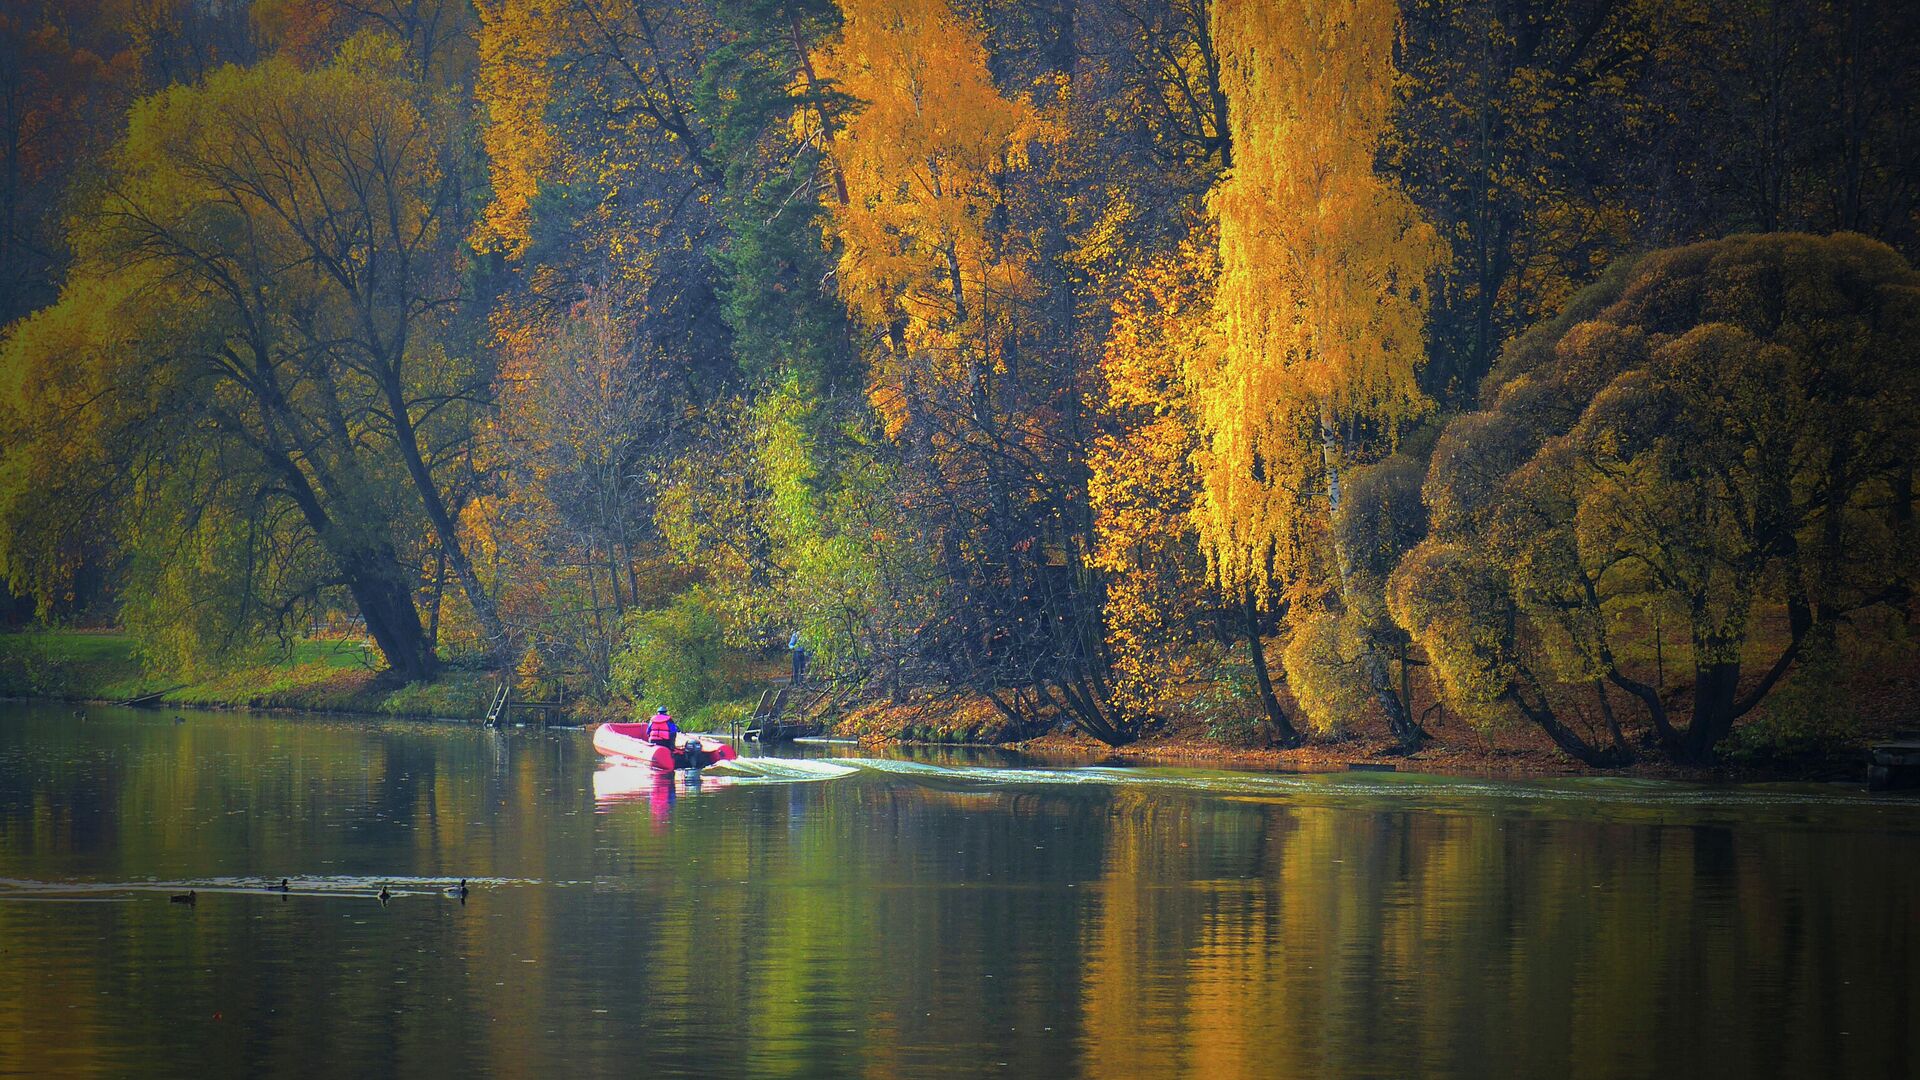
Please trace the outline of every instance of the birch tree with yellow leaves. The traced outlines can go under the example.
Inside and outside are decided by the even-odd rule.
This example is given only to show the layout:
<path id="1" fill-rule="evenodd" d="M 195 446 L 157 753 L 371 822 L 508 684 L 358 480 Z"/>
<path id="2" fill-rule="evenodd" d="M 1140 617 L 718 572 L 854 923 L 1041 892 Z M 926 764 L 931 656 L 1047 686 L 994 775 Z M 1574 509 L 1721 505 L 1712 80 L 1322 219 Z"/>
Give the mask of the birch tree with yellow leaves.
<path id="1" fill-rule="evenodd" d="M 1220 347 L 1190 369 L 1203 444 L 1197 459 L 1202 483 L 1194 514 L 1212 573 L 1222 588 L 1286 607 L 1290 632 L 1320 634 L 1352 610 L 1350 558 L 1329 527 L 1342 505 L 1342 473 L 1393 440 L 1398 429 L 1430 408 L 1414 377 L 1423 357 L 1426 280 L 1443 259 L 1444 245 L 1399 187 L 1374 170 L 1393 98 L 1397 6 L 1388 0 L 1322 0 L 1275 6 L 1252 0 L 1219 0 L 1212 9 L 1234 149 L 1234 169 L 1211 196 L 1220 234 L 1220 279 L 1215 301 Z M 1365 626 L 1340 630 L 1400 741 L 1417 742 L 1420 733 L 1394 686 L 1382 645 Z"/>

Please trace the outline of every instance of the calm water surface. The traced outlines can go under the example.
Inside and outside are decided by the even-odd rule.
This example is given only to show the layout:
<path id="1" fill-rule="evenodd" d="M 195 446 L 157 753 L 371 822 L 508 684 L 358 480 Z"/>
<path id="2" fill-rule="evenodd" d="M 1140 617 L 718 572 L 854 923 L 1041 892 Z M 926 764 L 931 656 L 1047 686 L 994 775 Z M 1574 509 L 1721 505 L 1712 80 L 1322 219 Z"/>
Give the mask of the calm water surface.
<path id="1" fill-rule="evenodd" d="M 691 785 L 601 766 L 582 732 L 498 733 L 460 726 L 166 713 L 0 705 L 0 1075 L 588 1075 L 1451 1076 L 1920 1076 L 1920 802 L 1825 787 L 1710 788 L 1609 780 L 1509 783 L 1400 776 L 1297 776 L 1159 769 L 1005 767 L 962 758 L 759 760 Z M 442 891 L 462 876 L 474 884 L 465 904 Z M 291 896 L 259 888 L 291 877 Z M 191 886 L 197 905 L 168 902 Z"/>

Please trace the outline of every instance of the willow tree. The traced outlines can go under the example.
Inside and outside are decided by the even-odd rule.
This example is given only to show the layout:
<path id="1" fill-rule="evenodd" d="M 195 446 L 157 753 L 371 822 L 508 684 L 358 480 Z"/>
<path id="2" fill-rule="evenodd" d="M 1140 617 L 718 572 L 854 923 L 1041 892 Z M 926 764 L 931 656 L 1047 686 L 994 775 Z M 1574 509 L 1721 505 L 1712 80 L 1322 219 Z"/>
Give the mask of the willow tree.
<path id="1" fill-rule="evenodd" d="M 1539 727 L 1568 753 L 1591 764 L 1622 764 L 1635 754 L 1627 723 L 1637 712 L 1668 755 L 1705 762 L 1738 719 L 1759 706 L 1812 648 L 1828 650 L 1883 633 L 1875 618 L 1905 618 L 1913 594 L 1915 441 L 1920 439 L 1920 277 L 1895 250 L 1855 234 L 1742 236 L 1654 253 L 1615 270 L 1511 345 L 1490 377 L 1483 410 L 1453 420 L 1437 444 L 1425 485 L 1433 532 L 1402 560 L 1389 584 L 1393 613 L 1427 653 L 1448 703 L 1482 726 L 1513 715 Z M 1692 678 L 1669 686 L 1672 669 Z"/>
<path id="2" fill-rule="evenodd" d="M 365 34 L 349 41 L 335 61 L 309 72 L 276 58 L 250 69 L 224 68 L 196 86 L 172 88 L 141 103 L 72 233 L 76 264 L 59 303 L 10 335 L 5 362 L 18 388 L 8 415 L 9 471 L 0 492 L 9 578 L 44 597 L 61 587 L 58 552 L 108 529 L 152 572 L 133 604 L 170 594 L 182 620 L 218 600 L 229 601 L 222 637 L 236 639 L 263 619 L 284 618 L 329 587 L 346 590 L 395 673 L 411 679 L 430 675 L 435 661 L 414 601 L 424 550 L 433 536 L 495 641 L 499 627 L 461 544 L 437 468 L 465 438 L 461 410 L 483 378 L 433 340 L 437 320 L 461 295 L 444 228 L 461 200 L 457 175 L 445 167 L 452 120 L 420 102 L 395 39 Z"/>
<path id="3" fill-rule="evenodd" d="M 1352 556 L 1329 526 L 1342 505 L 1342 472 L 1429 408 L 1414 378 L 1423 356 L 1425 280 L 1444 256 L 1441 242 L 1400 188 L 1374 171 L 1393 96 L 1397 6 L 1389 0 L 1317 0 L 1279 5 L 1251 0 L 1218 0 L 1212 12 L 1234 149 L 1234 167 L 1210 199 L 1219 223 L 1220 277 L 1215 302 L 1220 347 L 1189 370 L 1204 442 L 1198 460 L 1202 483 L 1194 514 L 1212 573 L 1222 588 L 1255 602 L 1284 605 L 1292 633 L 1321 635 L 1354 612 Z M 1396 688 L 1375 625 L 1339 629 L 1399 740 L 1412 743 L 1421 736 Z"/>

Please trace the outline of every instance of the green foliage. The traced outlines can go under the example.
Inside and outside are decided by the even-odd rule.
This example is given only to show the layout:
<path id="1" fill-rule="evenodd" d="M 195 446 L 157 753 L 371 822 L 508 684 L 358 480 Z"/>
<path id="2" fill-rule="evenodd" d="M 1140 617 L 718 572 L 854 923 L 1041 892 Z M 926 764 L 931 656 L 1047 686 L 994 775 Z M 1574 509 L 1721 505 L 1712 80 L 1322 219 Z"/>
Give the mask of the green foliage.
<path id="1" fill-rule="evenodd" d="M 1753 720 L 1736 728 L 1728 740 L 1727 755 L 1733 761 L 1752 766 L 1787 766 L 1827 756 L 1859 736 L 1862 719 L 1851 690 L 1860 683 L 1858 664 L 1848 662 L 1832 639 L 1826 638 L 1805 650 L 1791 677 L 1759 708 Z"/>
<path id="2" fill-rule="evenodd" d="M 722 621 L 704 590 L 695 588 L 682 593 L 667 607 L 634 613 L 626 623 L 626 644 L 612 659 L 614 686 L 634 700 L 636 715 L 645 716 L 662 705 L 678 716 L 690 716 L 730 688 L 722 666 L 726 655 Z"/>
<path id="3" fill-rule="evenodd" d="M 1264 708 L 1259 697 L 1255 675 L 1250 664 L 1245 662 L 1230 662 L 1222 665 L 1194 698 L 1189 706 L 1194 716 L 1202 722 L 1208 739 L 1230 746 L 1249 748 L 1262 745 L 1269 735 Z"/>
<path id="4" fill-rule="evenodd" d="M 474 720 L 485 717 L 491 704 L 494 685 L 490 675 L 464 672 L 446 672 L 434 681 L 409 684 L 387 695 L 379 704 L 379 711 L 392 716 Z"/>
<path id="5" fill-rule="evenodd" d="M 1843 617 L 1902 595 L 1913 548 L 1912 447 L 1920 434 L 1920 277 L 1890 248 L 1857 236 L 1776 235 L 1734 238 L 1656 253 L 1607 278 L 1572 304 L 1583 319 L 1558 318 L 1515 340 L 1486 393 L 1489 408 L 1451 423 L 1436 446 L 1425 487 L 1435 531 L 1400 563 L 1390 589 L 1394 617 L 1422 645 L 1451 704 L 1482 722 L 1510 704 L 1579 756 L 1602 753 L 1562 717 L 1568 701 L 1605 687 L 1634 701 L 1674 753 L 1703 759 L 1817 633 L 1844 632 Z M 1668 719 L 1657 674 L 1627 660 L 1646 613 L 1677 613 L 1687 630 L 1673 649 L 1694 671 L 1693 717 L 1682 737 Z M 1785 643 L 1756 638 L 1752 627 L 1769 612 L 1784 616 L 1791 634 Z M 1741 667 L 1755 660 L 1762 677 L 1742 688 Z M 1617 733 L 1607 754 L 1627 752 Z"/>

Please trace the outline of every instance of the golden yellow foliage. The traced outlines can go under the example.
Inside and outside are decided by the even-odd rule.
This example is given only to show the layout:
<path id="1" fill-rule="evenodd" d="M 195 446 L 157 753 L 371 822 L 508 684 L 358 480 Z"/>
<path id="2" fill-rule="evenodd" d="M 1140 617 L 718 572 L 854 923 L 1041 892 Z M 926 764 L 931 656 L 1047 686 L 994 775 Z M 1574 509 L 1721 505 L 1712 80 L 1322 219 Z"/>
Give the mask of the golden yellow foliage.
<path id="1" fill-rule="evenodd" d="M 1052 131 L 1028 99 L 1003 96 L 991 81 L 981 30 L 940 0 L 845 0 L 842 38 L 818 57 L 819 73 L 862 103 L 862 109 L 831 135 L 830 151 L 847 184 L 849 200 L 827 199 L 832 229 L 841 246 L 838 288 L 854 313 L 872 326 L 901 328 L 895 356 L 875 367 L 872 397 L 893 433 L 905 422 L 904 350 L 922 358 L 938 379 L 964 367 L 962 358 L 991 355 L 990 344 L 1005 328 L 994 312 L 1006 299 L 1029 292 L 1028 259 L 1016 252 L 996 250 L 987 231 L 988 219 L 1000 199 L 994 178 L 1026 163 L 1030 145 Z"/>
<path id="2" fill-rule="evenodd" d="M 1208 234 L 1133 271 L 1126 294 L 1114 306 L 1114 319 L 1089 403 L 1103 426 L 1088 452 L 1088 498 L 1095 515 L 1090 565 L 1106 574 L 1104 624 L 1114 663 L 1113 701 L 1117 707 L 1136 712 L 1151 708 L 1167 687 L 1166 665 L 1189 650 L 1178 629 L 1197 606 L 1205 569 L 1197 561 L 1192 521 L 1187 511 L 1198 488 L 1191 461 L 1197 441 L 1183 370 L 1193 355 L 1208 346 L 1212 291 L 1217 263 Z"/>
<path id="3" fill-rule="evenodd" d="M 1234 146 L 1234 169 L 1210 198 L 1219 222 L 1221 269 L 1215 303 L 1220 336 L 1218 353 L 1190 369 L 1205 447 L 1198 459 L 1204 489 L 1194 512 L 1213 572 L 1226 590 L 1250 586 L 1264 596 L 1272 578 L 1287 579 L 1303 564 L 1311 522 L 1304 520 L 1320 466 L 1338 469 L 1338 453 L 1325 447 L 1339 424 L 1361 418 L 1399 422 L 1428 408 L 1413 375 L 1422 358 L 1426 311 L 1418 295 L 1445 252 L 1442 243 L 1399 187 L 1373 169 L 1391 106 L 1397 9 L 1392 0 L 1316 0 L 1278 5 L 1256 0 L 1217 0 L 1212 11 Z"/>
<path id="4" fill-rule="evenodd" d="M 489 162 L 492 196 L 476 226 L 474 243 L 483 250 L 499 250 L 516 258 L 529 244 L 530 207 L 542 178 L 548 174 L 557 152 L 554 136 L 543 117 L 553 91 L 553 80 L 547 65 L 557 51 L 555 3 L 550 0 L 499 0 L 480 4 L 479 69 L 475 94 L 487 113 L 481 139 Z"/>

